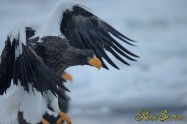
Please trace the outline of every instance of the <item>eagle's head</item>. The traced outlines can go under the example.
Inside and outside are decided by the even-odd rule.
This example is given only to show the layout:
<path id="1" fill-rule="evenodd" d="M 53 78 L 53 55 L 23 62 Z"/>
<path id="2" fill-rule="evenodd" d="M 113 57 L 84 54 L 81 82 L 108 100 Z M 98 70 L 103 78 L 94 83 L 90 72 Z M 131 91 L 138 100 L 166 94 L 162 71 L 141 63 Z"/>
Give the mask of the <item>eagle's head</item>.
<path id="1" fill-rule="evenodd" d="M 80 49 L 72 47 L 68 47 L 66 51 L 62 53 L 62 59 L 63 57 L 65 61 L 66 59 L 67 64 L 71 65 L 69 66 L 83 65 L 81 66 L 86 65 L 90 65 L 95 67 L 99 69 L 101 68 L 101 63 L 99 59 L 98 59 L 93 51 L 88 49 Z"/>
<path id="2" fill-rule="evenodd" d="M 94 51 L 92 50 L 86 49 L 82 49 L 76 48 L 70 45 L 69 41 L 67 39 L 63 39 L 59 37 L 52 36 L 49 36 L 42 38 L 42 42 L 37 43 L 36 51 L 37 53 L 43 60 L 47 65 L 60 75 L 69 67 L 81 65 L 88 65 L 93 66 L 99 69 L 102 67 L 101 62 L 95 55 Z"/>

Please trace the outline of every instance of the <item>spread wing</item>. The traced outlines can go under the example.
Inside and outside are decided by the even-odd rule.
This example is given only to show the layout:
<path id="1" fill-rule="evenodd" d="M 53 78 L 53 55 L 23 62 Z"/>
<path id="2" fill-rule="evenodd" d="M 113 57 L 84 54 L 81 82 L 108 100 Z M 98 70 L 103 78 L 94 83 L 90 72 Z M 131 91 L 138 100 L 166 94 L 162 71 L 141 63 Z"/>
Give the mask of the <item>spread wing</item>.
<path id="1" fill-rule="evenodd" d="M 108 69 L 108 68 L 102 59 L 103 58 L 110 64 L 114 67 L 118 69 L 119 69 L 116 65 L 109 57 L 106 53 L 106 50 L 110 52 L 117 59 L 125 64 L 129 65 L 124 58 L 134 61 L 137 61 L 133 58 L 139 57 L 128 50 L 114 39 L 113 37 L 114 37 L 130 45 L 135 46 L 131 43 L 135 42 L 122 34 L 115 29 L 111 26 L 90 12 L 83 8 L 78 5 L 76 5 L 72 7 L 72 10 L 66 9 L 68 10 L 64 11 L 61 23 L 61 25 L 60 29 L 64 36 L 69 40 L 71 45 L 75 47 L 77 47 L 81 49 L 91 49 L 95 52 L 96 56 L 100 59 L 104 68 Z"/>
<path id="2" fill-rule="evenodd" d="M 30 28 L 26 28 L 22 26 L 16 26 L 13 32 L 9 34 L 5 43 L 5 47 L 4 48 L 1 56 L 0 73 L 0 95 L 1 95 L 10 87 L 11 83 L 12 82 L 17 85 L 19 83 L 23 86 L 25 90 L 29 92 L 29 82 L 33 87 L 42 92 L 41 87 L 42 84 L 46 85 L 51 91 L 54 95 L 59 95 L 59 97 L 61 97 L 65 99 L 64 95 L 59 91 L 58 87 L 60 87 L 64 89 L 64 90 L 68 90 L 63 86 L 63 80 L 59 78 L 56 74 L 45 65 L 42 60 L 35 52 L 29 44 L 26 44 L 26 40 L 30 37 L 33 36 L 35 31 Z"/>

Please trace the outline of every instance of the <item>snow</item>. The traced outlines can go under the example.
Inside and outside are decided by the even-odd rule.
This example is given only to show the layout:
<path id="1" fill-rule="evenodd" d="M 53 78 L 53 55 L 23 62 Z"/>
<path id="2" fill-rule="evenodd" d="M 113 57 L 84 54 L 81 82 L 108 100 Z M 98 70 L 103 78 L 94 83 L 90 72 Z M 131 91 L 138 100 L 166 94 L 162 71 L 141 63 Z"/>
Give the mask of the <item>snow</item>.
<path id="1" fill-rule="evenodd" d="M 187 40 L 187 1 L 185 0 L 140 0 L 101 0 L 78 0 L 82 3 L 92 9 L 93 13 L 110 24 L 128 37 L 139 42 L 134 43 L 137 47 L 130 46 L 124 43 L 123 44 L 124 46 L 141 57 L 137 62 L 129 62 L 132 66 L 127 66 L 116 60 L 115 61 L 120 68 L 120 70 L 113 69 L 111 66 L 109 71 L 102 69 L 99 72 L 97 69 L 87 66 L 80 66 L 68 69 L 67 72 L 71 74 L 74 79 L 73 83 L 66 84 L 71 91 L 69 94 L 71 98 L 71 107 L 70 114 L 73 116 L 79 116 L 81 112 L 85 116 L 90 115 L 101 115 L 102 118 L 109 113 L 118 112 L 123 112 L 131 110 L 137 111 L 141 108 L 150 108 L 159 109 L 165 108 L 178 110 L 181 115 L 182 110 L 186 110 L 187 104 Z M 39 34 L 46 20 L 47 16 L 58 1 L 42 0 L 25 1 L 23 0 L 2 0 L 0 4 L 0 38 L 1 44 L 0 49 L 2 50 L 7 35 L 11 28 L 11 26 L 15 24 L 15 20 L 21 17 L 24 17 L 28 25 L 33 27 L 37 32 Z M 101 121 L 93 119 L 91 122 L 88 118 L 79 117 L 81 118 L 75 118 L 74 122 L 84 124 L 89 122 L 100 124 L 108 121 L 104 119 Z M 120 120 L 129 120 L 126 118 L 120 117 L 109 122 L 120 122 L 117 124 L 121 124 Z M 129 117 L 132 118 L 134 113 Z"/>

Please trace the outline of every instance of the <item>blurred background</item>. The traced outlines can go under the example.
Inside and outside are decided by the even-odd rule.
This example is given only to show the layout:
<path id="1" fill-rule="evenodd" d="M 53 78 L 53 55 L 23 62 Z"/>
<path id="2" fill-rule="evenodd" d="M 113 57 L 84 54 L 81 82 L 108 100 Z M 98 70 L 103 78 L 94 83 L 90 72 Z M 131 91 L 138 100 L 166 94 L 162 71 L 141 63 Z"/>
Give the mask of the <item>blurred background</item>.
<path id="1" fill-rule="evenodd" d="M 124 65 L 115 59 L 121 70 L 117 70 L 111 67 L 109 71 L 104 69 L 99 70 L 87 66 L 81 67 L 72 67 L 66 71 L 73 75 L 74 81 L 65 85 L 71 90 L 71 93 L 67 93 L 71 98 L 71 102 L 69 114 L 72 120 L 73 124 L 130 124 L 155 124 L 164 123 L 159 121 L 151 122 L 141 121 L 139 122 L 135 121 L 134 117 L 140 109 L 151 109 L 153 114 L 158 113 L 159 114 L 161 110 L 168 109 L 170 114 L 184 114 L 185 120 L 177 122 L 173 121 L 163 122 L 167 124 L 183 124 L 187 123 L 187 41 L 187 0 L 103 0 L 76 0 L 92 9 L 92 12 L 96 15 L 110 24 L 124 34 L 132 39 L 140 42 L 135 43 L 137 47 L 133 47 L 122 43 L 124 46 L 141 57 L 137 62 L 130 62 L 131 66 Z M 0 50 L 2 51 L 6 37 L 9 32 L 18 19 L 23 18 L 25 19 L 27 25 L 33 27 L 37 32 L 39 34 L 44 23 L 49 13 L 59 0 L 0 0 Z"/>

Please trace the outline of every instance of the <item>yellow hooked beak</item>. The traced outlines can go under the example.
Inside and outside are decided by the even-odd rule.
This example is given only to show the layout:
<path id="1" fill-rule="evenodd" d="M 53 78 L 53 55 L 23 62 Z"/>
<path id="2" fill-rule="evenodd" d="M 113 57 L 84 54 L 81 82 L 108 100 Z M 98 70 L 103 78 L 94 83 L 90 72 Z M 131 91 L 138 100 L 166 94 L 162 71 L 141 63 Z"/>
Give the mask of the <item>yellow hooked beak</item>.
<path id="1" fill-rule="evenodd" d="M 102 65 L 100 60 L 96 57 L 88 59 L 88 63 L 92 66 L 97 67 L 95 68 L 101 69 Z"/>

